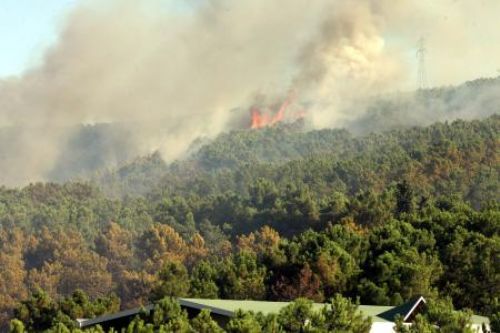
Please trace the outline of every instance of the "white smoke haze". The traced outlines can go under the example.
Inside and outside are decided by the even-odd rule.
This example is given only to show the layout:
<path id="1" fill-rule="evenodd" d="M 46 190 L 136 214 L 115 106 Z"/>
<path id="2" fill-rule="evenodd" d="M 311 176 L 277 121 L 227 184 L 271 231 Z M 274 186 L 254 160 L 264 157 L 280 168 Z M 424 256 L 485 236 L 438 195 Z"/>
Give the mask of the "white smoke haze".
<path id="1" fill-rule="evenodd" d="M 308 102 L 310 120 L 315 127 L 341 126 L 358 114 L 348 110 L 352 100 L 414 86 L 414 46 L 421 34 L 427 38 L 432 68 L 439 66 L 439 74 L 428 75 L 434 84 L 447 84 L 477 76 L 475 70 L 481 63 L 489 66 L 481 75 L 496 72 L 495 57 L 500 58 L 499 46 L 490 41 L 500 39 L 500 29 L 494 29 L 500 4 L 497 0 L 403 0 L 399 1 L 381 0 L 259 0 L 245 1 L 209 0 L 192 2 L 177 0 L 107 0 L 103 1 L 83 1 L 67 18 L 58 42 L 45 55 L 41 64 L 18 77 L 0 80 L 0 125 L 14 137 L 1 148 L 0 183 L 13 186 L 46 179 L 65 158 L 63 152 L 77 124 L 102 123 L 119 123 L 122 129 L 116 133 L 114 140 L 126 142 L 127 153 L 109 158 L 110 164 L 119 163 L 130 156 L 159 150 L 167 161 L 181 157 L 193 140 L 201 136 L 212 136 L 229 129 L 235 120 L 249 122 L 247 111 L 257 95 L 281 98 L 293 89 L 299 102 Z M 481 31 L 487 35 L 475 40 L 472 31 Z M 238 108 L 244 111 L 241 115 L 230 111 Z"/>

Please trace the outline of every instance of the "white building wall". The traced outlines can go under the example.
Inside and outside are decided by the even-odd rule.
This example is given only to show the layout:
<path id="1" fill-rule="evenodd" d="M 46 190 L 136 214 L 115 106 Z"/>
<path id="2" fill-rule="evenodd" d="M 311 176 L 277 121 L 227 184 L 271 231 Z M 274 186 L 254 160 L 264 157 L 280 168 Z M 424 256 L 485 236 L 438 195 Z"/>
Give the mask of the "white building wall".
<path id="1" fill-rule="evenodd" d="M 394 333 L 395 324 L 391 322 L 373 322 L 371 328 L 370 333 Z M 481 333 L 487 333 L 482 331 L 482 325 L 478 324 L 472 324 L 471 327 L 472 328 L 474 332 Z M 489 327 L 486 328 L 489 330 Z"/>
<path id="2" fill-rule="evenodd" d="M 474 332 L 481 333 L 485 333 L 492 329 L 487 324 L 486 327 L 487 331 L 485 332 L 483 331 L 482 326 L 481 324 L 472 324 L 471 327 L 472 328 Z"/>
<path id="3" fill-rule="evenodd" d="M 373 322 L 371 328 L 370 333 L 393 333 L 394 331 L 395 324 L 391 322 Z"/>

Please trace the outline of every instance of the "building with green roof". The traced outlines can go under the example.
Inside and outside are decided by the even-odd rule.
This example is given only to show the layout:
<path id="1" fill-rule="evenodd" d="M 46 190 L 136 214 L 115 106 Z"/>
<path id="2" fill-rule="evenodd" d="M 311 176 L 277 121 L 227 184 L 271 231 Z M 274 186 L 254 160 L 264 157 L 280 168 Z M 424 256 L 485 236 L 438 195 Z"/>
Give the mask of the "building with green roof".
<path id="1" fill-rule="evenodd" d="M 281 302 L 237 300 L 203 299 L 187 298 L 178 298 L 180 305 L 188 314 L 190 318 L 195 317 L 201 310 L 206 309 L 210 310 L 212 318 L 218 322 L 220 326 L 224 327 L 227 323 L 235 314 L 238 310 L 249 311 L 266 315 L 280 312 L 280 310 L 290 304 L 289 302 Z M 410 325 L 417 314 L 422 312 L 425 308 L 426 301 L 423 297 L 419 297 L 399 306 L 386 306 L 360 305 L 358 308 L 363 315 L 371 318 L 372 322 L 371 333 L 383 333 L 394 332 L 395 320 L 397 316 L 401 316 L 406 324 Z M 99 325 L 106 329 L 113 327 L 117 329 L 127 326 L 133 318 L 142 311 L 150 312 L 154 307 L 152 304 L 143 308 L 138 308 L 124 311 L 91 319 L 82 319 L 78 320 L 78 326 L 83 329 L 97 325 Z M 477 316 L 472 316 L 472 328 L 479 333 L 483 333 L 483 325 L 489 329 L 489 321 L 487 317 Z M 328 304 L 314 303 L 313 307 L 319 310 L 323 309 Z"/>

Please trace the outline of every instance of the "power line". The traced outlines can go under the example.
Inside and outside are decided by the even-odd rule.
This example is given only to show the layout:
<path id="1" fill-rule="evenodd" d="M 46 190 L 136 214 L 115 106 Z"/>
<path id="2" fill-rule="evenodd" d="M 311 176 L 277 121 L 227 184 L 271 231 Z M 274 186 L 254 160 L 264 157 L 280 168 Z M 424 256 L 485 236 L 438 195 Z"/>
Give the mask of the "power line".
<path id="1" fill-rule="evenodd" d="M 423 37 L 419 39 L 417 46 L 417 50 L 416 54 L 418 63 L 417 83 L 418 89 L 422 90 L 427 88 L 427 84 L 426 61 L 426 53 L 427 51 L 425 43 L 425 39 Z"/>

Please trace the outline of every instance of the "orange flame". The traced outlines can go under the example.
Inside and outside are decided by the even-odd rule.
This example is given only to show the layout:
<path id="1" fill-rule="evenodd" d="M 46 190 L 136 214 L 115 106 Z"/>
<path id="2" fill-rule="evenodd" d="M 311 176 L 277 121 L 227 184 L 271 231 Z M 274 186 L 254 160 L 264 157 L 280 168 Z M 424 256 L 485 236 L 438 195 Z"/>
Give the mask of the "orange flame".
<path id="1" fill-rule="evenodd" d="M 252 117 L 251 129 L 256 129 L 261 128 L 267 126 L 268 122 L 268 116 L 262 113 L 258 108 L 254 107 L 253 107 L 251 111 Z"/>
<path id="2" fill-rule="evenodd" d="M 287 109 L 291 102 L 291 98 L 287 98 L 280 107 L 277 113 L 272 116 L 268 114 L 264 114 L 261 110 L 256 107 L 251 108 L 251 116 L 252 120 L 251 125 L 251 129 L 255 129 L 262 128 L 268 126 L 272 126 L 282 121 L 285 117 L 286 108 Z"/>
<path id="3" fill-rule="evenodd" d="M 287 109 L 290 103 L 290 99 L 289 98 L 285 100 L 281 106 L 278 112 L 272 119 L 270 123 L 270 125 L 273 125 L 277 123 L 282 121 L 284 118 L 286 109 Z"/>

